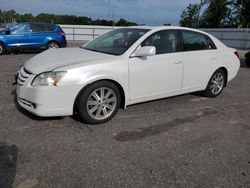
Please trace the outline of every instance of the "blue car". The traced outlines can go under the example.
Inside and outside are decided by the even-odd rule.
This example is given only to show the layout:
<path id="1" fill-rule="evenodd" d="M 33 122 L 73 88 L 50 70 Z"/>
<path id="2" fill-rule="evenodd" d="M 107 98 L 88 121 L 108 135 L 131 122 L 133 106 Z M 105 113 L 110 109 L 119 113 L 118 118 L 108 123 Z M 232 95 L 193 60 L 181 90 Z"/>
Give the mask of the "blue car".
<path id="1" fill-rule="evenodd" d="M 53 48 L 66 47 L 67 45 L 65 34 L 63 30 L 58 26 L 53 24 L 43 23 L 30 23 L 27 22 L 23 23 L 19 23 L 12 26 L 0 32 L 0 55 L 4 54 L 7 51 L 15 49 L 42 49 Z"/>

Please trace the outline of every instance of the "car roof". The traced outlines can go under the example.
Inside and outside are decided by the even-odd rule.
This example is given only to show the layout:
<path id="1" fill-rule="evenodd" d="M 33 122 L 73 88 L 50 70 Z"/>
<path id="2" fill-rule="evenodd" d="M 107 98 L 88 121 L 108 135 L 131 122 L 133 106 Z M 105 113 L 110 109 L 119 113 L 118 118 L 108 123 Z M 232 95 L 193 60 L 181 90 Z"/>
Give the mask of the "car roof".
<path id="1" fill-rule="evenodd" d="M 22 24 L 37 24 L 50 25 L 55 25 L 56 27 L 56 24 L 49 23 L 41 22 L 19 22 Z"/>
<path id="2" fill-rule="evenodd" d="M 175 26 L 131 26 L 128 28 L 143 29 L 155 30 L 170 29 L 181 29 L 192 30 L 196 30 L 194 29 L 185 27 Z"/>
<path id="3" fill-rule="evenodd" d="M 198 29 L 188 28 L 189 27 L 173 26 L 131 26 L 127 28 L 142 29 L 147 29 L 153 31 L 168 30 L 173 29 L 192 31 L 202 33 L 210 36 L 210 34 Z"/>

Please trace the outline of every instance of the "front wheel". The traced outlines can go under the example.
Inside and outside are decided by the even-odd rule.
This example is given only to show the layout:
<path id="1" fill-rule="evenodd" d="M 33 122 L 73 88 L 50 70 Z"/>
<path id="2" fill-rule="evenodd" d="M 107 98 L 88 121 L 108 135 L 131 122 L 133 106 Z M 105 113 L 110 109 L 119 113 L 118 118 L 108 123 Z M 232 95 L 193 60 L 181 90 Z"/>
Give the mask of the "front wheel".
<path id="1" fill-rule="evenodd" d="M 3 55 L 5 52 L 5 47 L 1 42 L 0 44 L 0 55 Z"/>
<path id="2" fill-rule="evenodd" d="M 93 84 L 89 86 L 81 92 L 78 98 L 77 106 L 78 112 L 82 120 L 87 123 L 92 124 L 98 124 L 106 122 L 113 118 L 117 112 L 120 106 L 121 102 L 121 98 L 119 90 L 112 82 L 105 81 L 101 81 Z"/>
<path id="3" fill-rule="evenodd" d="M 226 82 L 225 72 L 220 69 L 218 70 L 214 73 L 209 81 L 209 82 L 206 89 L 203 93 L 206 97 L 216 97 L 222 92 Z"/>

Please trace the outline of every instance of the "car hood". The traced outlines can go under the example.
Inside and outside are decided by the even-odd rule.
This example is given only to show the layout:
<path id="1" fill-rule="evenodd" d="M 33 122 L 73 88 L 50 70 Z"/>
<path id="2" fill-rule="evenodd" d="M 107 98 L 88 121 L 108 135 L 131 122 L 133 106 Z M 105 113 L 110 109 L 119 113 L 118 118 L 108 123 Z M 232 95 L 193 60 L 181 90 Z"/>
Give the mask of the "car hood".
<path id="1" fill-rule="evenodd" d="M 26 69 L 34 74 L 38 74 L 42 72 L 47 72 L 59 68 L 76 64 L 89 62 L 88 63 L 98 60 L 104 60 L 113 57 L 112 55 L 91 51 L 80 48 L 63 48 L 59 49 L 50 49 L 33 57 L 24 64 L 25 69 Z"/>

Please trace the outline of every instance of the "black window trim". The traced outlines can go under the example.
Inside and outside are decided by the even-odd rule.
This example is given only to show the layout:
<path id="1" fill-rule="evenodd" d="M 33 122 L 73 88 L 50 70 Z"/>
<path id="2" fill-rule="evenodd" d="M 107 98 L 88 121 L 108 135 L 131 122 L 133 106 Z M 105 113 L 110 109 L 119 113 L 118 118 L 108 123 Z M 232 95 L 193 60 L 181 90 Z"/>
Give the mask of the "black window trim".
<path id="1" fill-rule="evenodd" d="M 181 51 L 184 52 L 188 52 L 201 51 L 210 50 L 208 51 L 212 50 L 216 50 L 217 48 L 217 47 L 214 43 L 212 39 L 207 35 L 206 34 L 195 31 L 187 30 L 183 29 L 179 29 L 178 31 L 180 39 L 179 40 L 181 41 L 180 46 Z M 209 40 L 211 42 L 212 46 L 212 48 L 211 49 L 207 49 L 193 50 L 184 50 L 184 42 L 182 34 L 182 32 L 186 32 L 195 33 L 205 36 L 207 41 Z"/>

